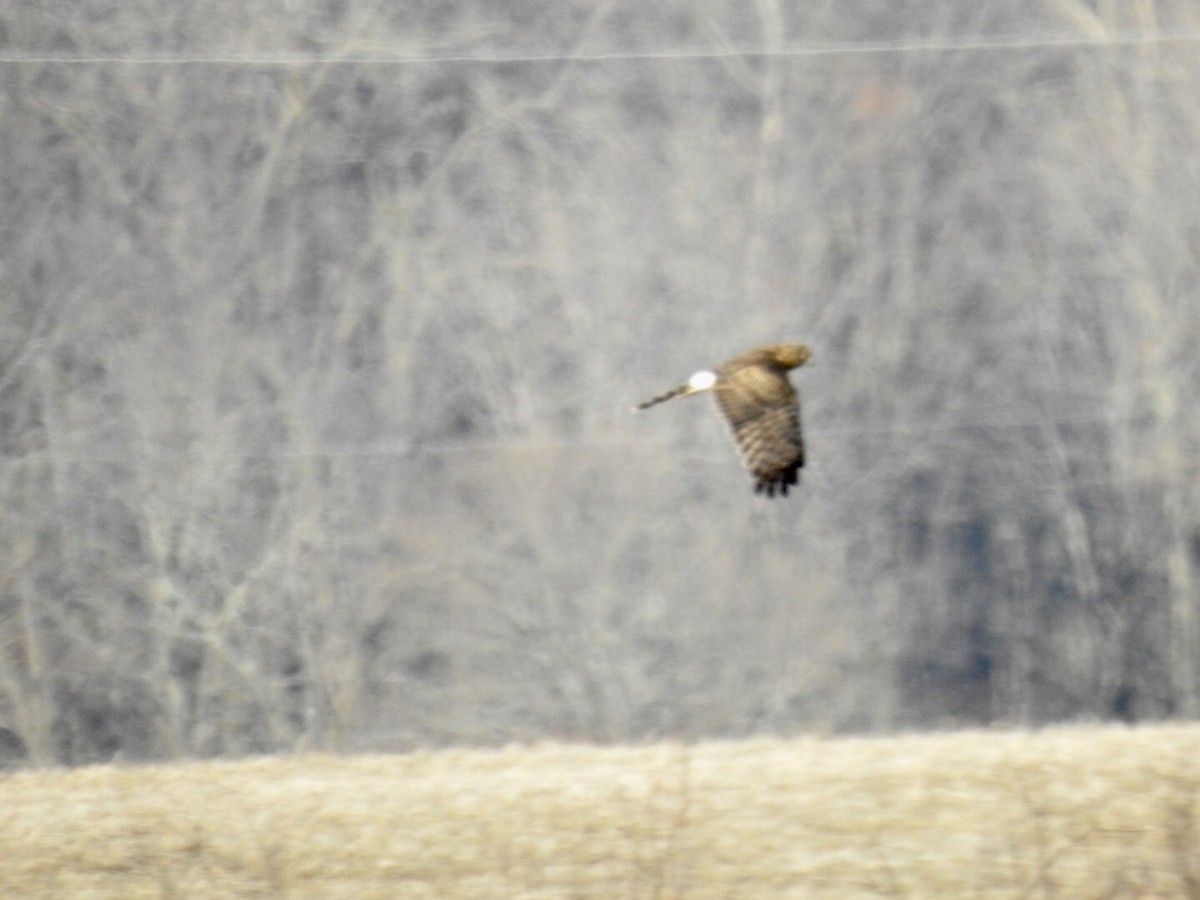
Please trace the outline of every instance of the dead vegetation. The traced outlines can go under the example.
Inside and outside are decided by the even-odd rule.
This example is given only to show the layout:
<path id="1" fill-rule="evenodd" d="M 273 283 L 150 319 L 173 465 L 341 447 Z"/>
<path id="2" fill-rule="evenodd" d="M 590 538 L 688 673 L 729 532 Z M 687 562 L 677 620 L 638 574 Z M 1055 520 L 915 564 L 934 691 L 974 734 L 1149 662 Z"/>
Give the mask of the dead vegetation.
<path id="1" fill-rule="evenodd" d="M 959 733 L 879 739 L 806 739 L 604 748 L 552 745 L 489 751 L 447 751 L 383 757 L 293 757 L 152 767 L 105 767 L 10 774 L 0 784 L 0 895 L 29 897 L 99 896 L 482 897 L 1013 896 L 1106 897 L 1197 896 L 1200 729 L 1192 725 L 1132 729 L 1093 727 L 1026 733 Z"/>

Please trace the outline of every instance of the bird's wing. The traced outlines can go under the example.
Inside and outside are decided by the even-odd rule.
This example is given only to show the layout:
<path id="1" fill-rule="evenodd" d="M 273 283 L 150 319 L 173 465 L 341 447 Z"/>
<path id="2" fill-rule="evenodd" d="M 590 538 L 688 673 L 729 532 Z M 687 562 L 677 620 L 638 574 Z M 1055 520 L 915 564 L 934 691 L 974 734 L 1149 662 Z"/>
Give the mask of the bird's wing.
<path id="1" fill-rule="evenodd" d="M 784 373 L 763 365 L 752 365 L 723 370 L 715 389 L 716 403 L 732 429 L 746 467 L 756 478 L 756 491 L 772 496 L 777 492 L 786 496 L 788 487 L 797 483 L 799 470 L 804 464 L 805 452 L 800 421 L 799 399 Z"/>

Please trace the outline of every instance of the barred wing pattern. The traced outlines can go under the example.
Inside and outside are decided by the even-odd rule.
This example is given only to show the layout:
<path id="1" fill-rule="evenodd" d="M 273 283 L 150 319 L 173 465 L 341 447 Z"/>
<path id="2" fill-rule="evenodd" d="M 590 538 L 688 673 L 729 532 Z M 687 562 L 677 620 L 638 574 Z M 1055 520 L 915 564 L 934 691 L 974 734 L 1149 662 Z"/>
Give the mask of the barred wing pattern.
<path id="1" fill-rule="evenodd" d="M 799 398 L 787 379 L 786 372 L 769 365 L 759 364 L 745 365 L 736 360 L 718 368 L 719 379 L 714 389 L 717 404 L 732 429 L 746 467 L 756 479 L 755 493 L 787 495 L 789 487 L 797 484 L 799 473 L 805 462 L 805 451 L 800 422 Z"/>

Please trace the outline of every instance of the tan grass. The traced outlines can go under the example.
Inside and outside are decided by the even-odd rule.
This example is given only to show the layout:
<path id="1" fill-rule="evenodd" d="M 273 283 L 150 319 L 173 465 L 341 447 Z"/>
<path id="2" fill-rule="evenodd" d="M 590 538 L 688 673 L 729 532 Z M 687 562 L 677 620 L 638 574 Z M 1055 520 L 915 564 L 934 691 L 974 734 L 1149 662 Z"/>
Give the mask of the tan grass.
<path id="1" fill-rule="evenodd" d="M 661 897 L 1200 897 L 1200 841 L 1197 833 L 1200 726 L 1058 729 L 1036 733 L 962 733 L 880 739 L 803 739 L 613 748 L 550 745 L 494 751 L 444 751 L 399 756 L 282 758 L 153 767 L 109 767 L 10 774 L 0 782 L 0 896 L 9 897 Z"/>

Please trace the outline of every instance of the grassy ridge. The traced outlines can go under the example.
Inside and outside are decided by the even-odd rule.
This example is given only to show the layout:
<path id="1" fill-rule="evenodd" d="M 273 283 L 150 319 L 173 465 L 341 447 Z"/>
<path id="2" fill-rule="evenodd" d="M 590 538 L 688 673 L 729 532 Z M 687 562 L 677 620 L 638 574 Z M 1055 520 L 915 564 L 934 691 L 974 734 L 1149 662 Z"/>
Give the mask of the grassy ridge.
<path id="1" fill-rule="evenodd" d="M 0 896 L 568 897 L 1129 896 L 1200 896 L 1200 726 L 1133 728 L 1090 727 L 1023 733 L 963 733 L 883 739 L 773 740 L 628 748 L 554 746 L 353 758 L 309 757 L 151 767 L 111 767 L 12 774 L 0 780 Z"/>

